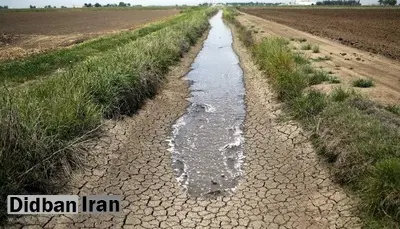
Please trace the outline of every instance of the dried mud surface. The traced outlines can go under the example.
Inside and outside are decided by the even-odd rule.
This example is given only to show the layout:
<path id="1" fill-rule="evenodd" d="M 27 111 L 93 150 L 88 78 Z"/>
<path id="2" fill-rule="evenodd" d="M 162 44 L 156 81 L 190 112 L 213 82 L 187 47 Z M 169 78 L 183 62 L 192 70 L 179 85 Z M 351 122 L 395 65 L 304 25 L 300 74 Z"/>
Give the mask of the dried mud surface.
<path id="1" fill-rule="evenodd" d="M 88 160 L 90 164 L 70 182 L 71 194 L 117 194 L 123 196 L 123 212 L 118 215 L 81 215 L 34 217 L 24 217 L 17 220 L 15 228 L 154 228 L 317 228 L 360 228 L 360 220 L 355 215 L 355 202 L 339 187 L 332 182 L 325 168 L 320 162 L 305 134 L 297 123 L 279 121 L 281 110 L 265 78 L 251 61 L 250 56 L 235 38 L 234 47 L 241 59 L 241 65 L 245 73 L 247 113 L 244 127 L 246 160 L 244 166 L 245 173 L 235 194 L 217 198 L 188 197 L 182 190 L 175 178 L 171 166 L 171 157 L 166 140 L 170 135 L 173 122 L 184 112 L 187 105 L 185 98 L 188 94 L 188 83 L 180 78 L 190 68 L 190 64 L 202 46 L 197 45 L 184 60 L 180 67 L 174 68 L 165 87 L 153 100 L 149 101 L 135 116 L 126 118 L 122 121 L 110 122 L 105 136 L 93 142 Z"/>
<path id="2" fill-rule="evenodd" d="M 81 11 L 68 10 L 62 11 L 36 12 L 0 12 L 0 60 L 12 59 L 19 58 L 44 51 L 68 46 L 80 43 L 86 40 L 94 38 L 102 35 L 114 33 L 126 30 L 133 30 L 144 24 L 177 14 L 179 10 L 116 10 L 94 11 L 85 10 Z"/>
<path id="3" fill-rule="evenodd" d="M 374 53 L 378 53 L 393 59 L 400 60 L 400 40 L 398 34 L 400 34 L 400 25 L 398 21 L 400 17 L 400 11 L 397 9 L 323 9 L 319 8 L 313 9 L 262 9 L 242 8 L 244 12 L 258 16 L 262 18 L 274 21 L 300 30 L 308 32 L 314 35 L 326 37 L 339 41 L 340 43 Z"/>

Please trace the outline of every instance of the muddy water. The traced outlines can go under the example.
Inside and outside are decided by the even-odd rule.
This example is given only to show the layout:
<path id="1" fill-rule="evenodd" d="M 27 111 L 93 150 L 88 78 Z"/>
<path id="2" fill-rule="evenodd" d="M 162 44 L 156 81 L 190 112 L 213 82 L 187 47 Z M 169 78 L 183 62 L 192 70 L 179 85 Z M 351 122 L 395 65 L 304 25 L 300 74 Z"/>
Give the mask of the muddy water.
<path id="1" fill-rule="evenodd" d="M 191 196 L 222 195 L 232 193 L 235 189 L 242 173 L 243 149 L 242 124 L 245 116 L 243 72 L 239 65 L 239 60 L 232 48 L 232 35 L 230 29 L 223 23 L 221 10 L 217 15 L 210 19 L 211 29 L 209 35 L 204 44 L 203 48 L 196 58 L 187 77 L 190 82 L 191 95 L 189 99 L 191 103 L 184 115 L 177 120 L 173 127 L 173 133 L 170 141 L 172 156 L 172 163 L 177 179 Z"/>

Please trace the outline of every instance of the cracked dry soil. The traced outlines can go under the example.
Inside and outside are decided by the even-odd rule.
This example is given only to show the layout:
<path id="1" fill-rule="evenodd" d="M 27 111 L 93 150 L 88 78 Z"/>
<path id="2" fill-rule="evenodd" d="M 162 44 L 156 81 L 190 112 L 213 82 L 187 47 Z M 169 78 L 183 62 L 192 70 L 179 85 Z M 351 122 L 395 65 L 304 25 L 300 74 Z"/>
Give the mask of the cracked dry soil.
<path id="1" fill-rule="evenodd" d="M 121 195 L 123 212 L 116 215 L 90 215 L 28 216 L 17 219 L 13 228 L 195 228 L 361 228 L 361 221 L 356 215 L 355 201 L 330 179 L 329 172 L 322 164 L 307 137 L 298 124 L 292 121 L 280 122 L 281 111 L 280 106 L 268 84 L 267 80 L 252 62 L 249 54 L 235 36 L 233 45 L 241 61 L 245 79 L 247 112 L 244 129 L 245 143 L 245 153 L 244 174 L 234 195 L 209 199 L 202 197 L 189 197 L 184 193 L 176 180 L 171 165 L 171 157 L 166 140 L 171 132 L 171 126 L 176 119 L 183 114 L 188 103 L 185 99 L 188 94 L 188 82 L 180 78 L 188 71 L 193 60 L 202 47 L 200 41 L 182 61 L 180 66 L 174 67 L 168 77 L 168 81 L 160 92 L 153 100 L 149 100 L 137 114 L 119 121 L 108 121 L 105 135 L 89 144 L 89 165 L 83 170 L 77 172 L 68 184 L 69 194 L 85 195 L 106 194 Z"/>

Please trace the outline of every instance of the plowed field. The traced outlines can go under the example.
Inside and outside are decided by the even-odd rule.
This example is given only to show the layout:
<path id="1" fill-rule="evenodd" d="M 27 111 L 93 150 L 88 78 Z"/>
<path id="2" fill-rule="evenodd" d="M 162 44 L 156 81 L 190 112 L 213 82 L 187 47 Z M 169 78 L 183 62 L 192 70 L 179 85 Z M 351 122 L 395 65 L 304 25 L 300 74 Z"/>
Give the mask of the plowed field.
<path id="1" fill-rule="evenodd" d="M 340 9 L 312 8 L 242 8 L 241 11 L 269 20 L 284 24 L 297 29 L 311 33 L 318 36 L 324 36 L 339 41 L 344 44 L 348 45 L 374 53 L 378 53 L 393 59 L 400 59 L 400 41 L 399 37 L 400 31 L 400 10 L 396 9 L 378 9 L 374 8 Z"/>
<path id="2" fill-rule="evenodd" d="M 99 11 L 85 10 L 78 11 L 72 10 L 59 10 L 40 12 L 11 12 L 0 12 L 0 59 L 6 59 L 22 57 L 32 53 L 36 53 L 55 48 L 72 45 L 97 36 L 130 29 L 134 29 L 143 24 L 158 20 L 178 13 L 180 11 L 175 9 L 159 10 L 103 10 Z"/>

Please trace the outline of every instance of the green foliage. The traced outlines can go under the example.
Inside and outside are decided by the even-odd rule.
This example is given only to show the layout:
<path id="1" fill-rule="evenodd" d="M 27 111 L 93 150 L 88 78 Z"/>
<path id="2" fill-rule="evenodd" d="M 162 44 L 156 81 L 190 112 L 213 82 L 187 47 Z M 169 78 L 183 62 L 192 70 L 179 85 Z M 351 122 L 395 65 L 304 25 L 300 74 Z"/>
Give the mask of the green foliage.
<path id="1" fill-rule="evenodd" d="M 304 44 L 301 46 L 301 50 L 311 50 L 312 49 L 312 45 L 307 43 L 308 44 Z"/>
<path id="2" fill-rule="evenodd" d="M 327 56 L 321 57 L 319 57 L 312 59 L 313 61 L 318 62 L 330 60 L 332 59 L 332 57 L 325 55 Z"/>
<path id="3" fill-rule="evenodd" d="M 319 53 L 320 52 L 319 47 L 318 45 L 312 45 L 312 52 L 315 53 Z"/>
<path id="4" fill-rule="evenodd" d="M 332 100 L 333 101 L 338 102 L 342 102 L 349 98 L 354 92 L 345 90 L 341 87 L 337 87 L 331 94 L 330 92 L 330 97 Z"/>
<path id="5" fill-rule="evenodd" d="M 390 105 L 386 107 L 385 108 L 385 109 L 393 113 L 394 114 L 400 115 L 400 105 Z"/>
<path id="6" fill-rule="evenodd" d="M 297 96 L 294 100 L 290 102 L 290 106 L 292 110 L 295 117 L 303 119 L 311 119 L 316 117 L 319 113 L 323 111 L 327 104 L 325 96 L 325 94 L 315 90 L 311 90 L 311 91 L 302 96 Z"/>
<path id="7" fill-rule="evenodd" d="M 322 82 L 329 81 L 331 78 L 326 72 L 322 70 L 317 70 L 319 71 L 315 71 L 309 78 L 309 84 L 312 85 L 321 84 Z"/>
<path id="8" fill-rule="evenodd" d="M 378 3 L 381 5 L 386 5 L 395 6 L 397 4 L 397 0 L 378 0 Z"/>
<path id="9" fill-rule="evenodd" d="M 353 86 L 355 87 L 366 88 L 374 86 L 372 79 L 358 79 L 354 81 L 353 82 Z"/>

